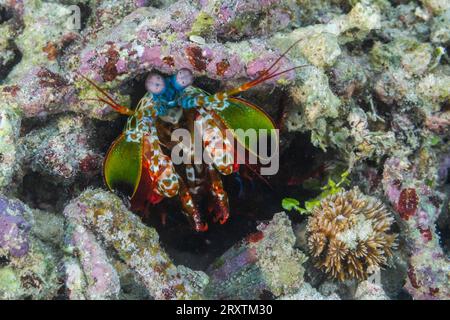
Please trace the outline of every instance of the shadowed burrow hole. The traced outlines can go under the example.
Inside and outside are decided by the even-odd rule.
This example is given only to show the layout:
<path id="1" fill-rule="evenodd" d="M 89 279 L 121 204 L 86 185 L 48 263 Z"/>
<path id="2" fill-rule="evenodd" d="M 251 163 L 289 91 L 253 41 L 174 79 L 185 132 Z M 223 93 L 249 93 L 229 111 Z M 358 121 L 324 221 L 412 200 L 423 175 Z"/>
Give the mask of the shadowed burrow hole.
<path id="1" fill-rule="evenodd" d="M 376 41 L 384 42 L 385 43 L 389 42 L 388 40 L 384 39 L 378 34 L 372 30 L 363 40 L 359 40 L 358 37 L 351 37 L 356 40 L 349 41 L 345 46 L 349 53 L 356 56 L 365 53 L 369 53 L 373 46 Z M 359 31 L 358 27 L 347 31 L 348 35 L 349 34 L 355 33 L 356 35 Z"/>
<path id="2" fill-rule="evenodd" d="M 317 195 L 317 192 L 305 189 L 302 184 L 310 177 L 321 174 L 320 167 L 316 165 L 325 160 L 327 156 L 317 149 L 313 147 L 309 141 L 309 135 L 296 134 L 292 138 L 290 145 L 281 155 L 279 172 L 275 176 L 264 177 L 265 181 L 254 175 L 245 167 L 240 169 L 239 173 L 234 173 L 229 176 L 221 176 L 226 191 L 229 197 L 230 217 L 224 225 L 212 222 L 212 214 L 207 213 L 207 204 L 200 202 L 199 206 L 209 224 L 208 231 L 200 233 L 192 230 L 185 217 L 182 215 L 178 201 L 168 201 L 169 206 L 164 208 L 156 207 L 155 214 L 149 216 L 148 223 L 157 228 L 162 243 L 176 264 L 182 264 L 195 269 L 205 270 L 213 261 L 246 236 L 256 231 L 259 223 L 272 219 L 274 214 L 283 210 L 281 206 L 282 199 L 286 197 L 296 198 L 301 202 Z M 293 212 L 289 214 L 293 223 L 300 223 L 304 218 L 299 214 Z M 167 214 L 165 226 L 160 220 L 159 210 Z"/>
<path id="3" fill-rule="evenodd" d="M 216 259 L 232 246 L 249 234 L 256 231 L 256 227 L 260 222 L 270 220 L 275 213 L 282 211 L 281 202 L 284 197 L 293 197 L 302 201 L 317 195 L 316 191 L 307 190 L 303 188 L 303 182 L 307 180 L 312 176 L 321 176 L 323 164 L 332 155 L 324 153 L 310 144 L 310 134 L 288 133 L 282 130 L 281 135 L 282 152 L 279 162 L 279 172 L 275 175 L 261 178 L 254 174 L 253 169 L 242 165 L 240 172 L 221 177 L 229 197 L 230 207 L 230 217 L 225 224 L 213 223 L 213 213 L 208 213 L 208 204 L 207 196 L 201 197 L 197 203 L 209 226 L 208 232 L 195 232 L 182 212 L 179 198 L 165 199 L 160 203 L 151 207 L 143 216 L 143 221 L 148 225 L 156 228 L 159 234 L 161 242 L 176 264 L 182 264 L 197 269 L 204 270 Z M 290 102 L 286 92 L 281 89 L 268 86 L 260 87 L 241 94 L 241 97 L 257 105 L 266 111 L 278 125 Z M 148 74 L 142 74 L 124 84 L 118 90 L 123 94 L 129 94 L 131 98 L 131 105 L 135 106 L 145 93 L 145 79 Z M 214 93 L 228 86 L 222 82 L 204 77 L 199 77 L 194 80 L 194 85 L 210 93 Z M 300 222 L 303 218 L 297 214 L 290 214 L 294 222 Z M 123 126 L 125 118 L 113 121 Z M 176 169 L 182 171 L 183 167 Z"/>
<path id="4" fill-rule="evenodd" d="M 22 54 L 21 52 L 14 41 L 10 39 L 7 44 L 5 50 L 8 54 L 4 56 L 12 56 L 12 58 L 5 60 L 1 57 L 0 58 L 0 84 L 8 75 L 16 65 L 20 62 L 22 58 Z"/>
<path id="5" fill-rule="evenodd" d="M 165 199 L 159 204 L 151 207 L 142 219 L 145 223 L 157 229 L 162 243 L 176 264 L 182 264 L 197 269 L 205 269 L 217 258 L 233 245 L 250 233 L 255 232 L 259 222 L 272 219 L 274 213 L 281 211 L 281 201 L 285 196 L 294 197 L 301 200 L 314 196 L 314 192 L 304 190 L 302 186 L 303 180 L 307 180 L 310 175 L 320 175 L 321 164 L 328 156 L 310 144 L 310 134 L 288 134 L 282 130 L 281 141 L 283 151 L 281 155 L 278 174 L 261 179 L 248 168 L 243 168 L 239 173 L 221 177 L 230 200 L 230 219 L 223 225 L 213 222 L 212 214 L 207 213 L 208 203 L 206 199 L 200 199 L 198 205 L 209 225 L 208 232 L 200 233 L 194 231 L 185 217 L 182 213 L 179 198 Z M 282 119 L 284 110 L 289 102 L 285 92 L 281 89 L 265 86 L 244 93 L 240 96 L 264 109 L 277 123 Z M 136 106 L 145 93 L 145 79 L 148 74 L 141 74 L 118 88 L 120 92 L 131 96 L 131 106 Z M 213 93 L 223 89 L 228 84 L 205 77 L 199 77 L 195 79 L 194 85 L 208 92 Z M 118 135 L 126 120 L 124 116 L 114 121 L 117 135 Z M 300 215 L 293 215 L 293 221 L 302 221 Z"/>
<path id="6" fill-rule="evenodd" d="M 80 8 L 80 24 L 81 30 L 85 29 L 90 18 L 92 14 L 92 10 L 88 3 L 78 2 L 77 2 L 73 4 L 77 6 Z"/>
<path id="7" fill-rule="evenodd" d="M 11 19 L 13 16 L 14 15 L 12 10 L 4 6 L 0 5 L 0 24 L 5 22 Z"/>

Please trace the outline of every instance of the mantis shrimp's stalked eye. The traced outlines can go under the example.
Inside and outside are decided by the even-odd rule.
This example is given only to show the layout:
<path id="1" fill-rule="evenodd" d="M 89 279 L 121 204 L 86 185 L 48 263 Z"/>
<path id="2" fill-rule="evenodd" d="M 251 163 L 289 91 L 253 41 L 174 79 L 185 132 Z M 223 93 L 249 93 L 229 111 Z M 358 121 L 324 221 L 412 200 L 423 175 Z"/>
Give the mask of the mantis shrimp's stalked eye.
<path id="1" fill-rule="evenodd" d="M 202 200 L 202 196 L 208 196 L 208 211 L 214 213 L 214 220 L 222 224 L 226 222 L 229 216 L 228 196 L 219 175 L 228 175 L 239 169 L 239 148 L 234 147 L 233 140 L 245 149 L 243 155 L 245 160 L 247 152 L 258 157 L 263 165 L 272 156 L 276 150 L 271 149 L 271 156 L 267 159 L 258 153 L 259 148 L 247 138 L 245 132 L 256 131 L 256 136 L 267 138 L 267 133 L 275 139 L 275 146 L 278 151 L 279 143 L 278 131 L 272 119 L 261 109 L 250 102 L 235 96 L 262 83 L 308 65 L 303 65 L 285 69 L 280 71 L 278 64 L 285 56 L 301 39 L 299 39 L 286 50 L 271 66 L 260 72 L 257 78 L 225 91 L 210 94 L 203 90 L 192 85 L 194 76 L 191 70 L 184 68 L 169 76 L 163 76 L 157 73 L 150 73 L 145 80 L 146 93 L 135 108 L 130 108 L 120 105 L 105 91 L 93 82 L 80 74 L 102 94 L 97 100 L 108 105 L 119 113 L 129 117 L 124 131 L 112 144 L 105 158 L 103 169 L 104 180 L 110 190 L 124 193 L 129 196 L 132 210 L 146 212 L 150 206 L 159 203 L 164 198 L 170 198 L 178 194 L 181 201 L 183 211 L 189 219 L 196 231 L 206 231 L 208 225 L 202 216 L 196 200 Z M 196 141 L 195 134 L 196 121 L 200 121 L 204 131 L 200 138 L 206 163 L 179 163 L 176 168 L 170 157 L 165 152 L 173 153 L 175 146 L 181 147 L 180 142 L 185 148 L 184 137 L 174 146 L 171 134 L 180 129 L 187 129 L 189 137 L 188 141 Z M 187 153 L 183 147 L 180 151 L 188 155 L 188 161 L 193 157 L 192 150 L 189 146 Z M 219 139 L 226 137 L 228 128 L 234 136 L 229 139 Z"/>
<path id="2" fill-rule="evenodd" d="M 165 89 L 166 85 L 164 79 L 161 75 L 153 73 L 153 74 L 148 75 L 148 76 L 145 82 L 145 86 L 147 90 L 148 91 L 152 93 L 157 95 L 163 93 Z"/>
<path id="3" fill-rule="evenodd" d="M 178 71 L 174 78 L 174 85 L 175 85 L 177 89 L 183 89 L 192 84 L 193 80 L 193 76 L 192 72 L 188 69 L 184 68 Z"/>

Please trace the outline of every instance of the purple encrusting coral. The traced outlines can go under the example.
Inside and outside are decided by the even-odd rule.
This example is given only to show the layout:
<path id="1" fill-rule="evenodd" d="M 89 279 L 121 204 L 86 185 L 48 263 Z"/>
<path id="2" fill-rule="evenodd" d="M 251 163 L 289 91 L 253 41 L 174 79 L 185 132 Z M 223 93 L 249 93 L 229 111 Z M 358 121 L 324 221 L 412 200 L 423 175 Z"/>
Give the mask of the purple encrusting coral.
<path id="1" fill-rule="evenodd" d="M 30 225 L 22 216 L 24 209 L 20 203 L 10 200 L 2 195 L 0 195 L 0 252 L 4 250 L 7 253 L 15 257 L 22 257 L 28 253 L 29 249 L 29 239 Z"/>
<path id="2" fill-rule="evenodd" d="M 117 299 L 120 291 L 120 280 L 118 275 L 108 258 L 104 250 L 91 232 L 82 226 L 80 221 L 69 221 L 66 227 L 66 245 L 78 258 L 78 263 L 74 259 L 69 259 L 65 262 L 66 284 L 68 290 L 68 294 L 71 299 Z M 76 268 L 79 263 L 81 271 L 77 274 L 78 268 Z M 83 283 L 82 287 L 76 287 L 81 283 Z"/>

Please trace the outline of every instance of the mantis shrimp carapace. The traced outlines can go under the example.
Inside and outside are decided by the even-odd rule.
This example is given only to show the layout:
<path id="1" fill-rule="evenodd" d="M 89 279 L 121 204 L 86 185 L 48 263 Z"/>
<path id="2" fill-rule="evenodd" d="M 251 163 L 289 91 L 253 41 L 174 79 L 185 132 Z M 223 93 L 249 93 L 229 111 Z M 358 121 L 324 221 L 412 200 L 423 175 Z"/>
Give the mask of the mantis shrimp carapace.
<path id="1" fill-rule="evenodd" d="M 262 130 L 275 134 L 278 142 L 278 135 L 274 122 L 262 109 L 236 95 L 268 80 L 279 76 L 302 66 L 279 71 L 276 66 L 289 49 L 293 47 L 295 43 L 268 68 L 262 71 L 257 78 L 231 90 L 210 94 L 193 86 L 193 73 L 188 69 L 181 69 L 175 75 L 164 76 L 157 73 L 150 73 L 146 79 L 145 85 L 147 92 L 134 110 L 118 104 L 112 97 L 92 81 L 86 78 L 102 95 L 98 97 L 98 101 L 107 104 L 117 112 L 128 117 L 124 131 L 112 144 L 104 160 L 103 173 L 106 186 L 113 191 L 119 191 L 129 196 L 132 209 L 142 211 L 150 204 L 155 204 L 166 198 L 179 197 L 183 211 L 190 221 L 196 231 L 206 231 L 208 227 L 194 199 L 195 191 L 202 182 L 207 184 L 211 198 L 211 209 L 214 213 L 215 220 L 225 224 L 229 216 L 228 196 L 223 186 L 220 175 L 228 175 L 236 171 L 238 165 L 235 160 L 235 142 L 245 147 L 248 152 L 256 152 L 243 136 L 236 134 L 230 139 L 224 131 L 228 129 L 233 133 L 241 129 L 241 133 L 250 129 L 258 132 Z M 170 142 L 168 137 L 174 128 L 180 127 L 180 119 L 190 117 L 195 121 L 183 121 L 184 125 L 192 135 L 194 131 L 194 123 L 202 127 L 201 139 L 205 153 L 211 160 L 206 164 L 184 164 L 184 173 L 178 172 L 171 159 L 164 151 Z M 184 150 L 189 157 L 193 157 L 193 150 Z"/>

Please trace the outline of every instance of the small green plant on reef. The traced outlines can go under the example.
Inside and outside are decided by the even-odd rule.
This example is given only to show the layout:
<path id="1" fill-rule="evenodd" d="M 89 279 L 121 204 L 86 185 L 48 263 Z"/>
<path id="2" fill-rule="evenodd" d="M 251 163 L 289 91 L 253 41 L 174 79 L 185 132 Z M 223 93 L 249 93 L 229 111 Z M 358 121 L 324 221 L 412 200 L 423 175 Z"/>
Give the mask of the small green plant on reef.
<path id="1" fill-rule="evenodd" d="M 284 198 L 282 201 L 282 206 L 285 210 L 290 211 L 294 210 L 302 214 L 307 214 L 311 212 L 313 208 L 319 205 L 322 199 L 330 195 L 336 194 L 343 190 L 344 190 L 344 186 L 351 184 L 349 178 L 348 180 L 349 172 L 348 170 L 341 174 L 341 178 L 339 182 L 335 182 L 333 179 L 329 178 L 327 184 L 321 188 L 322 192 L 316 197 L 312 199 L 305 202 L 304 207 L 300 207 L 300 203 L 297 199 L 291 198 Z"/>
<path id="2" fill-rule="evenodd" d="M 442 142 L 441 138 L 439 136 L 435 135 L 434 135 L 430 138 L 429 143 L 432 147 L 437 146 Z"/>

